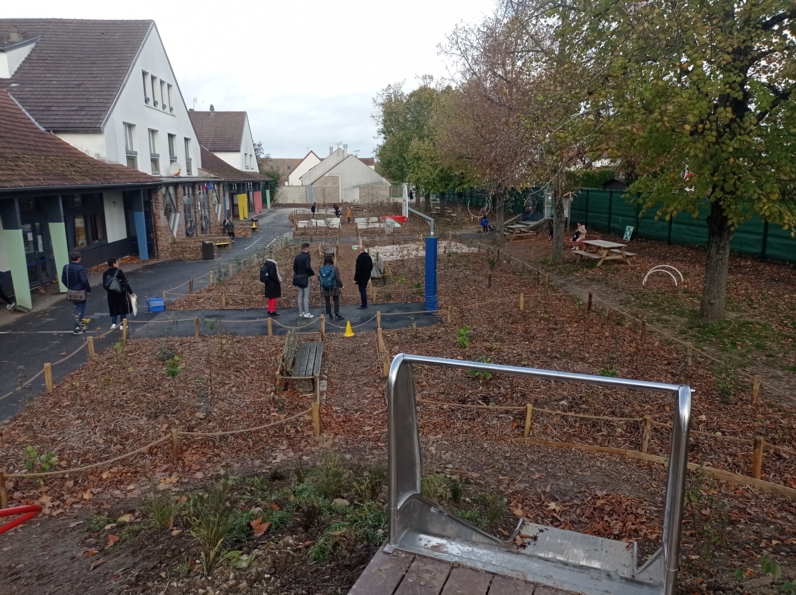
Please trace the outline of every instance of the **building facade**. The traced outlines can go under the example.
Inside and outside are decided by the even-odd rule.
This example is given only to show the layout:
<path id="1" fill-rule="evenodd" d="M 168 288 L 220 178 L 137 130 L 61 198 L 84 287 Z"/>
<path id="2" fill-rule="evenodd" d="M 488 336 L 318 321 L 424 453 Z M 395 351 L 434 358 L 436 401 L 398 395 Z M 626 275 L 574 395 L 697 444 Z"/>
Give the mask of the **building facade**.
<path id="1" fill-rule="evenodd" d="M 216 111 L 212 104 L 209 111 L 202 111 L 190 110 L 189 115 L 197 134 L 200 144 L 216 156 L 238 170 L 246 172 L 258 172 L 259 170 L 255 154 L 254 143 L 249 123 L 247 112 L 228 112 Z"/>

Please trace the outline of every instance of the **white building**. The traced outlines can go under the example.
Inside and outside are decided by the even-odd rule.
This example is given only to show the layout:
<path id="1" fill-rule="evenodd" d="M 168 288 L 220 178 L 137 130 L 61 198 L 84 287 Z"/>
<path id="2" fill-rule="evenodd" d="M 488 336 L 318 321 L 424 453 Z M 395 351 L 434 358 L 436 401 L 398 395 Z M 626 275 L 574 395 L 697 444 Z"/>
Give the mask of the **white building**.
<path id="1" fill-rule="evenodd" d="M 292 186 L 302 186 L 301 177 L 311 169 L 320 163 L 321 159 L 316 155 L 314 151 L 309 151 L 305 157 L 289 172 L 287 185 Z"/>
<path id="2" fill-rule="evenodd" d="M 348 153 L 346 146 L 334 151 L 319 163 L 301 176 L 302 185 L 312 187 L 310 202 L 318 202 L 322 203 L 333 202 L 353 203 L 383 201 L 389 198 L 389 182 L 384 178 L 375 172 L 373 168 L 354 155 Z"/>
<path id="3" fill-rule="evenodd" d="M 230 165 L 241 171 L 255 172 L 259 171 L 254 148 L 254 143 L 248 118 L 247 112 L 228 112 L 216 111 L 212 104 L 209 111 L 202 111 L 188 110 L 200 144 L 205 148 Z"/>

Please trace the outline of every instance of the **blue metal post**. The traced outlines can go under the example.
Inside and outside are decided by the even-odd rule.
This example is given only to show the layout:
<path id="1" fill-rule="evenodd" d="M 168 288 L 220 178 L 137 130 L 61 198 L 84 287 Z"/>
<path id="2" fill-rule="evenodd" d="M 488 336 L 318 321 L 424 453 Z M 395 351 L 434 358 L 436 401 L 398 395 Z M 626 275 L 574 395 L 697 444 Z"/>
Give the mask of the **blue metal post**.
<path id="1" fill-rule="evenodd" d="M 425 238 L 425 298 L 426 310 L 433 311 L 438 310 L 437 287 L 437 268 L 438 238 L 435 236 L 430 236 Z"/>

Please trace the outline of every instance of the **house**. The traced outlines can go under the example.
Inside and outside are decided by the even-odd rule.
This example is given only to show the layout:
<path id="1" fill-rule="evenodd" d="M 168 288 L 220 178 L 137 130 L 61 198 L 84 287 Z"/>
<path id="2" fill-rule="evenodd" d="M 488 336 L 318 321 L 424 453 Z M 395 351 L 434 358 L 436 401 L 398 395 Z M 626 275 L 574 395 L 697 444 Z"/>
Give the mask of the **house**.
<path id="1" fill-rule="evenodd" d="M 205 148 L 201 146 L 202 160 L 203 165 L 201 173 L 215 178 L 209 182 L 209 189 L 217 194 L 218 216 L 222 220 L 225 215 L 231 218 L 246 219 L 249 212 L 258 213 L 262 211 L 262 184 L 272 179 L 267 176 L 258 173 L 240 171 Z"/>
<path id="2" fill-rule="evenodd" d="M 331 154 L 301 177 L 302 185 L 310 188 L 307 192 L 307 202 L 328 203 L 337 202 L 352 203 L 385 201 L 389 199 L 390 183 L 378 174 L 368 165 L 354 155 L 348 153 L 346 145 L 330 153 Z"/>
<path id="3" fill-rule="evenodd" d="M 85 265 L 90 266 L 131 253 L 131 243 L 138 243 L 144 252 L 147 248 L 147 230 L 145 198 L 162 183 L 160 179 L 126 166 L 95 160 L 56 136 L 42 129 L 6 91 L 0 91 L 0 272 L 10 272 L 13 289 L 6 287 L 7 293 L 14 293 L 19 309 L 27 310 L 32 307 L 31 288 L 57 280 L 70 252 L 81 251 Z"/>
<path id="4" fill-rule="evenodd" d="M 254 148 L 254 144 L 247 113 L 242 111 L 228 112 L 216 111 L 212 104 L 209 111 L 201 111 L 189 110 L 189 115 L 201 145 L 231 166 L 241 171 L 254 172 L 259 171 Z"/>
<path id="5" fill-rule="evenodd" d="M 261 171 L 268 171 L 273 170 L 279 173 L 278 186 L 286 186 L 290 185 L 289 180 L 291 173 L 297 169 L 304 159 L 302 158 L 273 158 L 266 156 L 259 161 Z"/>

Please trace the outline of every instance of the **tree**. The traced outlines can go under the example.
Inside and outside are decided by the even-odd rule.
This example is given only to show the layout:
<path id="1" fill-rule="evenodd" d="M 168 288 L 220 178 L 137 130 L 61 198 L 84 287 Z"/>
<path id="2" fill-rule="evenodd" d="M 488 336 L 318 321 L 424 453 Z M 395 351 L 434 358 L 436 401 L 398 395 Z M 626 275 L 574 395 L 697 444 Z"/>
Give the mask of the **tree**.
<path id="1" fill-rule="evenodd" d="M 259 141 L 254 143 L 254 150 L 255 156 L 258 161 L 264 158 L 265 154 L 262 141 Z"/>
<path id="2" fill-rule="evenodd" d="M 593 119 L 604 124 L 597 152 L 621 159 L 636 157 L 635 181 L 627 191 L 639 194 L 643 209 L 653 209 L 666 220 L 680 213 L 708 213 L 708 249 L 700 312 L 703 320 L 716 321 L 724 317 L 730 247 L 735 227 L 757 214 L 762 220 L 792 228 L 796 225 L 793 153 L 796 146 L 796 68 L 796 4 L 779 0 L 684 0 L 664 3 L 651 0 L 574 0 L 569 6 L 570 19 L 563 34 L 569 39 L 569 60 L 590 64 L 602 73 L 601 84 L 594 87 L 588 102 Z"/>

